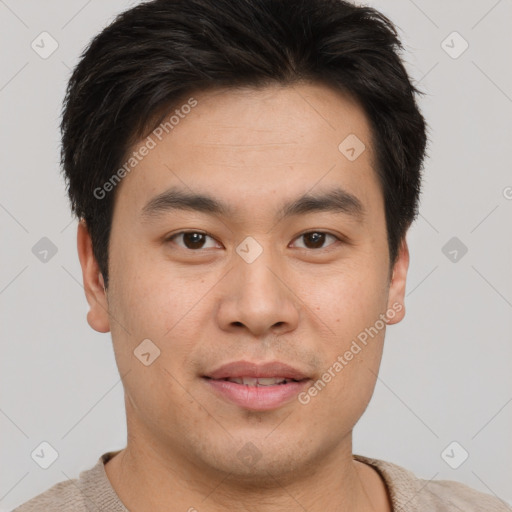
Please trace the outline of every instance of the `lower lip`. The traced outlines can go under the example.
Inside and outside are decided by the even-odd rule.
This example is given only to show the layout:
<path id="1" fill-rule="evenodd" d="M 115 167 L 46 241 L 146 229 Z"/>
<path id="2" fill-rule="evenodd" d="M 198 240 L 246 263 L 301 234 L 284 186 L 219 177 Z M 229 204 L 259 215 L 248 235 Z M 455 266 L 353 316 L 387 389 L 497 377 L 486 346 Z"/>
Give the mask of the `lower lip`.
<path id="1" fill-rule="evenodd" d="M 214 390 L 218 394 L 223 398 L 244 408 L 258 411 L 262 411 L 275 409 L 290 401 L 304 389 L 308 385 L 309 379 L 298 382 L 294 381 L 284 384 L 264 386 L 249 386 L 229 381 L 205 378 L 205 380 Z"/>

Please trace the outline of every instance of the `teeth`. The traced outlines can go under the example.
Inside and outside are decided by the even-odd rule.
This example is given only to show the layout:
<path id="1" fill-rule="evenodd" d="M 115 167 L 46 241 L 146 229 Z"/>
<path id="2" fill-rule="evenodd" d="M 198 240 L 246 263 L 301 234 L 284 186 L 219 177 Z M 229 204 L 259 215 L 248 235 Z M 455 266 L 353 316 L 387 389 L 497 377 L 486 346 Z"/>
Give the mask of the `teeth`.
<path id="1" fill-rule="evenodd" d="M 227 378 L 226 380 L 240 384 L 254 387 L 255 386 L 267 386 L 279 384 L 288 382 L 288 380 L 284 378 L 261 378 L 244 377 L 240 378 Z"/>
<path id="2" fill-rule="evenodd" d="M 228 378 L 224 379 L 224 380 L 237 383 L 239 384 L 243 384 L 243 382 L 241 378 Z"/>
<path id="3" fill-rule="evenodd" d="M 279 378 L 258 378 L 257 380 L 259 385 L 272 385 L 279 384 L 287 381 L 285 380 L 287 379 Z"/>

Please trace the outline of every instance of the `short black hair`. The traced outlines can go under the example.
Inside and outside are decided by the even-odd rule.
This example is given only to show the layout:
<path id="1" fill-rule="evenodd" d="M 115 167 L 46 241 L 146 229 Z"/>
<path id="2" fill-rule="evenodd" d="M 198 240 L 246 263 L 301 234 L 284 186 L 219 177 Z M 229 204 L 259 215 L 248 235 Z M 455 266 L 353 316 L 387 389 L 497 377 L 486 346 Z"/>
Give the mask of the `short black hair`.
<path id="1" fill-rule="evenodd" d="M 108 250 L 115 193 L 94 193 L 108 182 L 124 162 L 129 148 L 156 127 L 178 102 L 194 91 L 251 86 L 257 88 L 274 84 L 289 85 L 303 81 L 324 84 L 355 98 L 369 120 L 376 170 L 384 198 L 390 265 L 394 266 L 401 242 L 418 212 L 422 167 L 427 145 L 426 123 L 417 106 L 415 94 L 424 94 L 411 83 L 400 56 L 403 49 L 396 28 L 388 18 L 375 9 L 339 0 L 155 0 L 140 4 L 122 13 L 93 39 L 82 55 L 69 81 L 63 106 L 61 161 L 73 212 L 86 222 L 100 270 L 108 287 Z"/>

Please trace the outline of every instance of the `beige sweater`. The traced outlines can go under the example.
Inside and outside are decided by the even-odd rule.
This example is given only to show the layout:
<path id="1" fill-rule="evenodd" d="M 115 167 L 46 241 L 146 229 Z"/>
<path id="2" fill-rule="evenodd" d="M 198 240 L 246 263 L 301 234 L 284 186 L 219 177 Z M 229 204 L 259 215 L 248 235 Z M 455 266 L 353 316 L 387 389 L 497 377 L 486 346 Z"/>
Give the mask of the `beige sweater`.
<path id="1" fill-rule="evenodd" d="M 354 459 L 372 466 L 381 474 L 388 487 L 394 512 L 512 512 L 512 508 L 496 497 L 478 492 L 456 481 L 430 481 L 416 478 L 412 472 L 392 463 L 354 454 Z M 118 452 L 107 452 L 101 456 L 94 467 L 81 473 L 77 479 L 61 482 L 17 508 L 12 512 L 93 512 L 128 512 L 112 487 L 105 472 L 104 464 Z"/>

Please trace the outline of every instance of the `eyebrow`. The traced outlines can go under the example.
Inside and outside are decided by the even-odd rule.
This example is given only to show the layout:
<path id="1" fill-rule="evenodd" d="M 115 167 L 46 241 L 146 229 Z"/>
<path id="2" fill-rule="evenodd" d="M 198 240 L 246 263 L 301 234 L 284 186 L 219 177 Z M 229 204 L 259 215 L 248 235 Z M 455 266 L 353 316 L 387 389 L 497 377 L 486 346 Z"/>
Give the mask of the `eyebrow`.
<path id="1" fill-rule="evenodd" d="M 298 198 L 284 204 L 278 211 L 276 216 L 279 221 L 289 217 L 317 212 L 343 213 L 361 223 L 366 215 L 365 208 L 360 200 L 353 194 L 339 187 L 321 193 L 313 194 L 306 193 Z M 173 187 L 151 199 L 142 209 L 142 218 L 149 221 L 173 210 L 184 210 L 193 211 L 230 218 L 236 215 L 236 211 L 231 206 L 209 195 L 191 193 L 181 188 Z"/>

